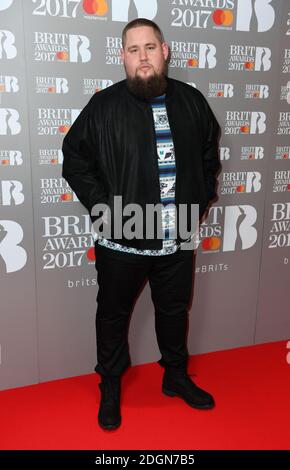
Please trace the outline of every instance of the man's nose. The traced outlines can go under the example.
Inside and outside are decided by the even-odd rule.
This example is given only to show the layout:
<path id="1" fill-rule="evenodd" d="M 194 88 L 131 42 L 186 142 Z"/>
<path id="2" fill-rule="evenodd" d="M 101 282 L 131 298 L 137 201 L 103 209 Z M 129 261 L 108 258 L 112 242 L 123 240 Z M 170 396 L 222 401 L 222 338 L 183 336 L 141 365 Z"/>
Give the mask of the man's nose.
<path id="1" fill-rule="evenodd" d="M 141 61 L 147 60 L 147 51 L 144 47 L 144 49 L 140 49 L 140 53 L 139 56 Z"/>

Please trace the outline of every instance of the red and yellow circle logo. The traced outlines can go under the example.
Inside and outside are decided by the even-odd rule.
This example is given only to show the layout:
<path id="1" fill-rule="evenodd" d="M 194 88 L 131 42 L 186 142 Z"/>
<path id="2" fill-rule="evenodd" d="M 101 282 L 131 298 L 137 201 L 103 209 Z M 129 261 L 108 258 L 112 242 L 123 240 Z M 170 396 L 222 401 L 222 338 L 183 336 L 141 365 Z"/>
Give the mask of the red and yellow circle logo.
<path id="1" fill-rule="evenodd" d="M 63 193 L 65 194 L 61 194 L 60 199 L 64 202 L 71 201 L 73 197 L 72 194 L 73 193 Z"/>
<path id="2" fill-rule="evenodd" d="M 108 9 L 107 1 L 103 0 L 83 0 L 83 8 L 86 13 L 90 14 L 94 14 L 99 16 L 103 16 L 107 13 Z"/>
<path id="3" fill-rule="evenodd" d="M 198 60 L 195 58 L 192 58 L 188 59 L 187 63 L 189 67 L 197 67 L 198 65 Z"/>
<path id="4" fill-rule="evenodd" d="M 254 63 L 249 61 L 248 61 L 244 63 L 244 68 L 247 70 L 253 70 L 254 66 Z"/>
<path id="5" fill-rule="evenodd" d="M 219 26 L 229 26 L 232 24 L 233 20 L 233 13 L 229 10 L 218 9 L 214 11 L 212 17 L 215 24 Z"/>
<path id="6" fill-rule="evenodd" d="M 207 237 L 202 240 L 202 249 L 206 251 L 210 251 L 217 250 L 221 247 L 221 239 L 218 237 L 212 236 L 214 237 Z"/>
<path id="7" fill-rule="evenodd" d="M 70 126 L 66 125 L 60 125 L 58 129 L 59 131 L 59 133 L 64 134 L 66 134 L 70 128 Z"/>
<path id="8" fill-rule="evenodd" d="M 60 51 L 56 53 L 56 56 L 57 60 L 62 61 L 67 61 L 69 57 L 68 52 L 64 51 Z"/>
<path id="9" fill-rule="evenodd" d="M 241 126 L 240 129 L 241 133 L 245 134 L 249 133 L 249 131 L 250 129 L 248 125 L 243 125 L 245 126 Z"/>
<path id="10" fill-rule="evenodd" d="M 236 192 L 240 193 L 245 192 L 245 185 L 240 185 L 236 187 Z"/>

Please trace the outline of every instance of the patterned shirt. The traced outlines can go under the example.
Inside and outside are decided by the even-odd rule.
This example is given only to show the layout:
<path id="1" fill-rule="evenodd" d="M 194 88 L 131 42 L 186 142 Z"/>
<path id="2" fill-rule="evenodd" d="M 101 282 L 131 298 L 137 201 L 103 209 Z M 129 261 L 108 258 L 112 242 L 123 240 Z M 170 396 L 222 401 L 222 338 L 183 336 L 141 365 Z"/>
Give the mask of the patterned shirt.
<path id="1" fill-rule="evenodd" d="M 151 256 L 172 254 L 178 250 L 181 244 L 177 245 L 175 240 L 172 237 L 175 231 L 175 226 L 176 222 L 175 217 L 175 202 L 175 181 L 176 175 L 174 146 L 170 129 L 165 102 L 165 94 L 150 100 L 153 115 L 157 149 L 159 174 L 160 194 L 160 198 L 162 206 L 161 212 L 162 220 L 162 232 L 163 234 L 162 249 L 158 250 L 143 250 L 125 246 L 109 240 L 94 233 L 93 235 L 99 244 L 108 248 L 129 253 Z"/>

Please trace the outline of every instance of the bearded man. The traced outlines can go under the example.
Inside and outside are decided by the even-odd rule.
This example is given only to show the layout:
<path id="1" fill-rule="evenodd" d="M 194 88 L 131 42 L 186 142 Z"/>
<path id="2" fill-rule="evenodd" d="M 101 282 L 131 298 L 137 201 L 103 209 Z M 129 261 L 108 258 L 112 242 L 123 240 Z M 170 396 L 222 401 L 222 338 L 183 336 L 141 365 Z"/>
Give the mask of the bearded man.
<path id="1" fill-rule="evenodd" d="M 219 126 L 206 100 L 199 91 L 187 84 L 167 76 L 169 48 L 158 25 L 148 19 L 140 18 L 129 22 L 123 30 L 121 52 L 126 74 L 125 79 L 95 94 L 75 121 L 63 142 L 63 176 L 89 212 L 95 229 L 95 245 L 98 286 L 96 323 L 97 363 L 95 370 L 101 377 L 100 389 L 101 397 L 98 415 L 99 426 L 107 430 L 115 429 L 121 425 L 121 381 L 123 373 L 131 364 L 128 340 L 129 320 L 137 297 L 148 279 L 155 312 L 155 329 L 161 356 L 159 363 L 164 369 L 162 392 L 170 397 L 176 396 L 192 407 L 204 410 L 214 408 L 214 397 L 194 384 L 187 372 L 188 355 L 187 344 L 188 311 L 192 290 L 195 250 L 191 244 L 193 231 L 184 231 L 184 227 L 194 227 L 192 207 L 198 206 L 198 221 L 203 217 L 210 203 L 216 196 L 216 174 L 220 167 L 218 156 L 218 142 Z M 145 215 L 147 207 L 159 207 L 157 228 Z M 138 215 L 130 225 L 129 208 L 139 207 Z M 127 210 L 121 213 L 115 201 L 120 197 Z"/>

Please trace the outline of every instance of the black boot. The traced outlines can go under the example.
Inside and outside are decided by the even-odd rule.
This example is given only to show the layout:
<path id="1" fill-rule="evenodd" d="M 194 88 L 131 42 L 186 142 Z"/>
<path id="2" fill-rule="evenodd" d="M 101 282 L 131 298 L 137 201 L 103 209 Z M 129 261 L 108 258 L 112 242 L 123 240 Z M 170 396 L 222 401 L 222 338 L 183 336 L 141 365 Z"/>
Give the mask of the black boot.
<path id="1" fill-rule="evenodd" d="M 172 397 L 176 396 L 184 400 L 189 406 L 200 409 L 210 409 L 214 407 L 215 403 L 213 397 L 208 393 L 197 386 L 190 378 L 184 369 L 172 368 L 165 368 L 163 379 L 162 390 L 165 395 Z"/>
<path id="2" fill-rule="evenodd" d="M 99 424 L 103 429 L 108 430 L 113 430 L 119 427 L 121 423 L 120 402 L 121 385 L 121 381 L 119 377 L 108 377 L 102 376 L 102 381 L 99 385 L 101 392 L 101 398 L 99 410 L 98 415 L 98 420 Z"/>

